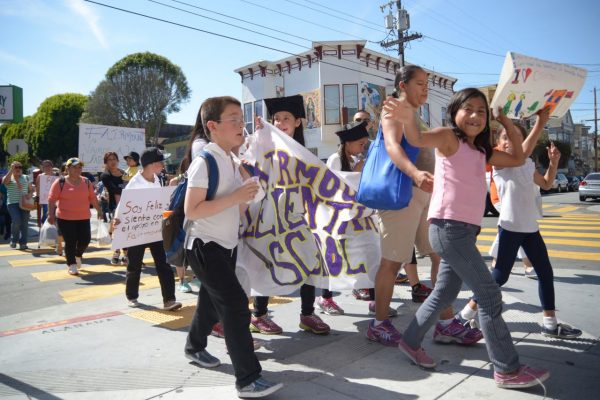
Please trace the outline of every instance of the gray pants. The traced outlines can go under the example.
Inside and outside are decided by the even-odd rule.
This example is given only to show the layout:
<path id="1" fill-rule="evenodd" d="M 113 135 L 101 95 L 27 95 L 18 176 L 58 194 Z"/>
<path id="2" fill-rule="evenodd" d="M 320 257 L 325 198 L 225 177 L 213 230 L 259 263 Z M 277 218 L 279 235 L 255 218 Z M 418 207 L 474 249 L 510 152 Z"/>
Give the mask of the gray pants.
<path id="1" fill-rule="evenodd" d="M 480 325 L 484 336 L 489 357 L 497 372 L 512 372 L 519 368 L 519 360 L 509 331 L 502 317 L 502 302 L 500 288 L 491 275 L 476 245 L 476 235 L 481 227 L 458 221 L 432 219 L 429 231 L 429 238 L 433 249 L 442 259 L 434 290 L 418 310 L 402 338 L 411 348 L 418 349 L 426 333 L 436 322 L 441 311 L 452 304 L 460 292 L 463 280 L 478 300 Z"/>

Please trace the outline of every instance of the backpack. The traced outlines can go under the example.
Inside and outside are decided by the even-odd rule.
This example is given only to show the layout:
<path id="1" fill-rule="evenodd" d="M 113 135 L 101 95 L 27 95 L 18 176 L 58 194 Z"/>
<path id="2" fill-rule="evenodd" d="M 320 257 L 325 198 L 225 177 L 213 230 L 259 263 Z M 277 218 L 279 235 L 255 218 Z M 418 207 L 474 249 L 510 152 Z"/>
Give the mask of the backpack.
<path id="1" fill-rule="evenodd" d="M 185 173 L 171 196 L 167 213 L 163 213 L 162 227 L 163 245 L 166 255 L 167 262 L 176 266 L 185 266 L 185 251 L 184 246 L 188 222 L 184 224 L 185 220 L 184 203 L 188 182 L 187 173 Z M 211 154 L 203 150 L 200 154 L 208 163 L 208 187 L 206 196 L 206 200 L 212 200 L 216 193 L 218 187 L 219 177 L 218 167 L 215 159 Z"/>

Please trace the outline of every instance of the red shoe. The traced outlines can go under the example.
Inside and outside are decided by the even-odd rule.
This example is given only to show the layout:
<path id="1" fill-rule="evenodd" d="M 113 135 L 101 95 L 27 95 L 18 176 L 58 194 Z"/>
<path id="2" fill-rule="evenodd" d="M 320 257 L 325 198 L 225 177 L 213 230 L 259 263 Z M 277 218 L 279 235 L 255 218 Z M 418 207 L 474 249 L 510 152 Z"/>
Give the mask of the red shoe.
<path id="1" fill-rule="evenodd" d="M 547 379 L 550 375 L 549 371 L 541 369 L 534 368 L 527 366 L 521 366 L 516 372 L 511 374 L 494 372 L 494 379 L 498 387 L 510 389 L 519 389 L 528 388 L 540 384 Z"/>
<path id="2" fill-rule="evenodd" d="M 211 335 L 220 338 L 225 338 L 225 336 L 223 328 L 221 323 L 219 322 L 215 324 L 214 325 L 212 329 L 211 334 Z"/>
<path id="3" fill-rule="evenodd" d="M 269 318 L 266 316 L 256 317 L 253 315 L 251 315 L 250 330 L 252 332 L 256 332 L 269 335 L 270 334 L 282 334 L 282 328 Z"/>
<path id="4" fill-rule="evenodd" d="M 300 314 L 300 322 L 299 327 L 305 331 L 309 331 L 316 334 L 328 334 L 330 331 L 330 327 L 326 323 L 322 321 L 320 317 L 319 317 L 313 313 L 313 314 L 306 316 Z"/>

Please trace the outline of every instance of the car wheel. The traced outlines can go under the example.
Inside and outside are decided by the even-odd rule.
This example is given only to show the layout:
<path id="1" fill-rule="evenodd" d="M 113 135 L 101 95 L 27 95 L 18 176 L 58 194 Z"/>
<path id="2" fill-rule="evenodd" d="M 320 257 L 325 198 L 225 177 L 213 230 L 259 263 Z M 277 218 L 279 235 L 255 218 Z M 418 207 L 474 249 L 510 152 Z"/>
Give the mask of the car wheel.
<path id="1" fill-rule="evenodd" d="M 583 202 L 587 201 L 586 200 L 586 196 L 579 195 L 579 200 Z"/>

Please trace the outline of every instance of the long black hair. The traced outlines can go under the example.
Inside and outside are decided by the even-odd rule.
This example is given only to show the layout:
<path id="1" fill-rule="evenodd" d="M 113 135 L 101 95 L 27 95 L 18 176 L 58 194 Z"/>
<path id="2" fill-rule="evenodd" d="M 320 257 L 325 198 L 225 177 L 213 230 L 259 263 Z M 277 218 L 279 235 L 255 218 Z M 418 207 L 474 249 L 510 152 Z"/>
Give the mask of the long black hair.
<path id="1" fill-rule="evenodd" d="M 295 140 L 304 147 L 305 147 L 305 141 L 303 131 L 303 125 L 302 121 L 301 121 L 299 126 L 295 128 L 293 138 Z"/>
<path id="2" fill-rule="evenodd" d="M 423 71 L 424 73 L 424 69 L 416 65 L 405 65 L 398 71 L 395 77 L 394 86 L 394 91 L 391 96 L 398 99 L 400 94 L 399 84 L 402 82 L 406 84 L 413 79 L 416 72 Z"/>
<path id="3" fill-rule="evenodd" d="M 353 171 L 350 165 L 350 162 L 346 154 L 345 148 L 346 144 L 346 142 L 342 142 L 339 146 L 337 152 L 340 157 L 341 165 L 341 171 L 347 171 L 351 172 Z"/>
<path id="4" fill-rule="evenodd" d="M 486 114 L 486 125 L 482 132 L 477 135 L 474 140 L 474 146 L 486 156 L 486 162 L 491 156 L 493 151 L 490 142 L 490 119 L 488 102 L 484 94 L 479 90 L 475 88 L 465 88 L 455 93 L 450 100 L 447 110 L 449 114 L 452 127 L 455 134 L 460 140 L 467 141 L 467 135 L 457 127 L 455 119 L 457 113 L 466 101 L 472 98 L 481 98 L 485 104 Z"/>

